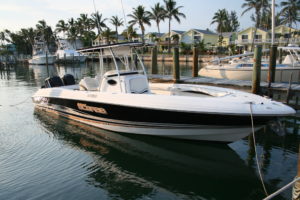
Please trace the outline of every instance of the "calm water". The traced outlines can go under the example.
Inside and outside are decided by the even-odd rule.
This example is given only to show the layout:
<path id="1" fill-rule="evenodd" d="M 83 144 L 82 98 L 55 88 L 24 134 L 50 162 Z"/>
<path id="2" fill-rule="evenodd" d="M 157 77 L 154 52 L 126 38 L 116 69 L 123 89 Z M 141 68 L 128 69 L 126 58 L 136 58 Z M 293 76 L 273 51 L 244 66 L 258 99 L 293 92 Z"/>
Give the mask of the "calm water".
<path id="1" fill-rule="evenodd" d="M 0 200 L 19 199 L 40 199 L 44 200 L 53 199 L 177 199 L 190 199 L 213 200 L 226 199 L 230 200 L 253 199 L 263 199 L 264 193 L 256 169 L 253 148 L 249 148 L 249 142 L 247 138 L 228 145 L 196 142 L 190 142 L 160 138 L 136 136 L 131 136 L 104 131 L 48 114 L 35 111 L 30 98 L 37 89 L 41 87 L 44 79 L 49 75 L 71 73 L 78 79 L 85 75 L 94 75 L 99 72 L 98 64 L 79 66 L 57 67 L 33 66 L 20 66 L 0 71 Z M 275 132 L 276 126 L 268 126 L 257 132 L 258 150 L 265 182 L 267 189 L 271 193 L 291 181 L 296 176 L 298 146 L 300 139 L 298 128 L 300 124 L 300 118 L 290 118 L 281 122 L 284 127 L 279 129 Z M 288 190 L 276 199 L 291 199 L 291 190 Z M 171 66 L 160 67 L 160 73 L 171 74 Z M 183 66 L 182 75 L 190 75 L 191 71 L 190 66 Z"/>

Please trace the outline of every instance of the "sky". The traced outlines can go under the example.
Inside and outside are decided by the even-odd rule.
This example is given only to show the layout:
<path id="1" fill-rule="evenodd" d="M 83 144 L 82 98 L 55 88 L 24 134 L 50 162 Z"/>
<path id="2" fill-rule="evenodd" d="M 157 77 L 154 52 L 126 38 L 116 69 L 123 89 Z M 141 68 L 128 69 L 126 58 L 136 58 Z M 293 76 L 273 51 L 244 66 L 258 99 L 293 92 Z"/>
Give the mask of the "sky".
<path id="1" fill-rule="evenodd" d="M 76 19 L 82 13 L 90 14 L 94 12 L 94 7 L 93 0 L 11 0 L 0 0 L 0 31 L 7 29 L 14 31 L 17 31 L 23 28 L 35 27 L 35 25 L 38 21 L 44 19 L 53 29 L 60 19 L 67 20 L 72 17 Z M 186 19 L 182 19 L 179 25 L 176 21 L 172 22 L 172 30 L 181 30 L 185 31 L 191 29 L 191 28 L 204 29 L 208 28 L 215 31 L 216 27 L 215 25 L 211 25 L 212 17 L 217 10 L 225 8 L 229 11 L 236 11 L 239 17 L 240 23 L 240 29 L 246 28 L 253 25 L 250 19 L 251 13 L 241 16 L 243 10 L 241 6 L 244 0 L 176 0 L 178 6 L 183 6 L 181 11 L 186 15 Z M 121 0 L 95 0 L 96 9 L 106 18 L 116 15 L 123 18 L 123 14 Z M 123 0 L 125 15 L 131 13 L 132 9 L 140 5 L 144 5 L 148 11 L 155 3 L 160 2 L 163 4 L 163 0 Z M 158 30 L 153 21 L 151 27 L 146 27 L 146 32 L 154 32 Z M 161 32 L 168 32 L 168 24 L 164 22 L 160 25 L 161 29 Z M 112 28 L 112 26 L 108 22 L 107 24 Z M 126 21 L 129 21 L 128 16 Z M 120 30 L 125 29 L 121 27 Z"/>

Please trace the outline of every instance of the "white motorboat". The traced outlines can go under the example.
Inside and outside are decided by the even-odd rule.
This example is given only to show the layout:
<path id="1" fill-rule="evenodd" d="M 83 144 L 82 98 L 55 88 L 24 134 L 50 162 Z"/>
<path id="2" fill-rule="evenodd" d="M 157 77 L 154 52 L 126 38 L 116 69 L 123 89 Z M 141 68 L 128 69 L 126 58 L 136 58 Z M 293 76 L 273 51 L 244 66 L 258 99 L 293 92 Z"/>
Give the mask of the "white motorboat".
<path id="1" fill-rule="evenodd" d="M 46 46 L 44 41 L 35 41 L 35 43 L 33 47 L 33 55 L 31 59 L 28 60 L 29 64 L 41 65 L 50 64 L 54 64 L 55 60 L 56 60 L 56 56 L 51 54 Z"/>
<path id="2" fill-rule="evenodd" d="M 66 62 L 70 63 L 75 62 L 85 62 L 87 57 L 84 55 L 76 51 L 76 50 L 71 43 L 67 40 L 59 39 L 57 45 L 58 43 L 58 50 L 56 51 L 57 61 L 62 62 Z"/>
<path id="3" fill-rule="evenodd" d="M 241 54 L 241 55 L 223 58 L 222 60 L 233 58 L 229 63 L 221 63 L 220 60 L 214 60 L 212 64 L 207 65 L 200 69 L 198 74 L 201 76 L 206 77 L 225 79 L 234 80 L 252 80 L 253 66 L 254 63 L 252 58 L 246 57 L 241 57 L 246 55 Z M 276 64 L 275 82 L 289 82 L 292 74 L 293 74 L 291 81 L 294 82 L 300 82 L 300 59 L 297 51 L 300 51 L 300 47 L 279 47 L 290 53 L 287 55 L 282 63 L 283 64 Z M 268 75 L 269 65 L 267 60 L 263 60 L 261 70 L 261 81 L 268 81 Z"/>
<path id="4" fill-rule="evenodd" d="M 159 136 L 182 139 L 227 142 L 232 142 L 247 136 L 251 131 L 251 120 L 250 115 L 252 114 L 256 127 L 260 127 L 270 120 L 283 116 L 288 116 L 296 113 L 293 109 L 281 103 L 259 96 L 235 90 L 208 86 L 177 84 L 149 84 L 144 66 L 138 55 L 140 66 L 131 65 L 126 57 L 138 47 L 142 47 L 142 43 L 124 43 L 81 49 L 81 52 L 99 51 L 100 58 L 111 56 L 116 66 L 116 70 L 105 72 L 94 78 L 84 77 L 77 86 L 72 75 L 67 75 L 62 78 L 58 77 L 48 78 L 45 82 L 45 87 L 37 91 L 32 98 L 36 108 L 55 113 L 65 117 L 107 130 L 124 133 Z M 117 56 L 123 62 L 121 67 L 116 61 Z M 103 70 L 103 60 L 100 59 L 100 65 Z M 141 71 L 135 67 L 142 67 Z"/>

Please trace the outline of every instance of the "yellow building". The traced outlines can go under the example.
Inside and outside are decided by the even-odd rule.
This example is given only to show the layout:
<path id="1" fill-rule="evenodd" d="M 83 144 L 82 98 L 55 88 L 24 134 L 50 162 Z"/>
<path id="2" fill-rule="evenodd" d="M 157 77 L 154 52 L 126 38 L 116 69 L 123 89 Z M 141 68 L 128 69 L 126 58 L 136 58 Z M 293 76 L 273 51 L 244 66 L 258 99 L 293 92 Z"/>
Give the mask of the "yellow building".
<path id="1" fill-rule="evenodd" d="M 181 38 L 181 42 L 188 44 L 194 44 L 203 41 L 205 45 L 206 48 L 208 48 L 212 46 L 215 46 L 218 42 L 218 38 L 219 38 L 217 34 L 207 29 L 208 30 L 195 29 L 191 29 L 183 34 Z"/>
<path id="2" fill-rule="evenodd" d="M 251 46 L 254 38 L 254 45 L 262 45 L 264 49 L 268 49 L 271 44 L 271 30 L 266 31 L 261 29 L 257 29 L 256 35 L 254 35 L 255 31 L 255 27 L 251 27 L 246 29 L 239 32 L 235 44 L 240 47 L 247 51 L 251 50 Z M 298 35 L 292 33 L 298 32 L 296 29 L 287 27 L 288 26 L 280 25 L 282 26 L 277 26 L 275 29 L 275 43 L 279 46 L 285 46 L 289 44 L 298 45 L 300 44 L 300 39 Z"/>

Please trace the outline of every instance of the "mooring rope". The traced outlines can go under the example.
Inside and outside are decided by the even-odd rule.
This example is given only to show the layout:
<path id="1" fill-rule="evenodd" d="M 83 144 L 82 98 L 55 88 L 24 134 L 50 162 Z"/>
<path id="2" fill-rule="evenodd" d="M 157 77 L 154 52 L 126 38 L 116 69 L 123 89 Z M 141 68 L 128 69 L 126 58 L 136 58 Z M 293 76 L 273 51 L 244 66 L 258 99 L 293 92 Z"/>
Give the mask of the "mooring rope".
<path id="1" fill-rule="evenodd" d="M 20 105 L 24 103 L 29 99 L 30 99 L 32 95 L 31 95 L 24 100 L 16 104 L 12 104 L 8 106 L 13 107 Z"/>
<path id="2" fill-rule="evenodd" d="M 260 178 L 264 191 L 267 197 L 268 195 L 268 193 L 265 186 L 263 178 L 261 171 L 261 170 L 258 158 L 256 145 L 255 134 L 254 122 L 253 117 L 252 102 L 248 103 L 250 104 L 250 114 L 251 118 L 252 132 L 253 142 L 255 154 L 257 166 L 258 167 L 258 171 Z"/>
<path id="3" fill-rule="evenodd" d="M 299 177 L 295 179 L 294 180 L 283 187 L 281 188 L 277 191 L 273 193 L 267 197 L 262 200 L 269 200 L 278 195 L 282 192 L 284 191 L 295 184 L 296 182 L 300 181 L 300 177 Z"/>

